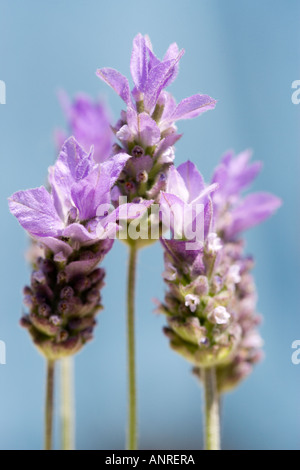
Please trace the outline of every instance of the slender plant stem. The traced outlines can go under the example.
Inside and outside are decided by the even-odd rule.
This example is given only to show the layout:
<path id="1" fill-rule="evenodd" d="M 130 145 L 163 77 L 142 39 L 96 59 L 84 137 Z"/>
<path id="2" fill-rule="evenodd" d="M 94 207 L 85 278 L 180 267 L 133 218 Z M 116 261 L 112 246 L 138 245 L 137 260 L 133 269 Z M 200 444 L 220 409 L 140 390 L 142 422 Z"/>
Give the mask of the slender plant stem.
<path id="1" fill-rule="evenodd" d="M 135 293 L 136 273 L 137 249 L 133 241 L 129 248 L 129 257 L 127 287 L 127 331 L 128 363 L 128 420 L 127 443 L 127 450 L 137 450 L 137 411 L 136 388 L 135 352 Z"/>
<path id="2" fill-rule="evenodd" d="M 219 399 L 217 390 L 216 377 L 216 372 L 215 368 L 204 368 L 203 371 L 204 388 L 205 402 L 205 427 L 204 431 L 205 437 L 205 450 L 220 450 L 220 428 L 219 405 Z"/>
<path id="3" fill-rule="evenodd" d="M 75 450 L 75 433 L 74 392 L 74 361 L 73 357 L 66 357 L 61 360 L 61 408 L 62 450 Z"/>
<path id="4" fill-rule="evenodd" d="M 55 361 L 47 360 L 47 367 L 46 390 L 45 413 L 45 435 L 44 450 L 52 450 L 52 445 L 53 423 L 54 397 L 54 383 L 55 365 Z"/>

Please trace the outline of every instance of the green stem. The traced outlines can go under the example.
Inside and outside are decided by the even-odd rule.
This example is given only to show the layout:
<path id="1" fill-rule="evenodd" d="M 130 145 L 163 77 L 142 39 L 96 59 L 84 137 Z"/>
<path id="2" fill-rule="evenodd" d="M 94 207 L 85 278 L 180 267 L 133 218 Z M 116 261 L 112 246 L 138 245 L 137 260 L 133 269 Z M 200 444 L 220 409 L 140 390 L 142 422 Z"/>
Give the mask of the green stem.
<path id="1" fill-rule="evenodd" d="M 205 399 L 205 448 L 207 450 L 220 450 L 220 428 L 219 405 L 219 399 L 217 390 L 216 377 L 216 371 L 214 367 L 210 368 L 204 368 L 203 371 L 204 391 Z"/>
<path id="2" fill-rule="evenodd" d="M 52 445 L 53 423 L 54 397 L 54 381 L 55 365 L 55 361 L 51 360 L 47 360 L 47 367 L 46 390 L 45 413 L 45 435 L 44 450 L 52 450 Z"/>
<path id="3" fill-rule="evenodd" d="M 73 357 L 66 357 L 61 360 L 61 414 L 62 436 L 62 450 L 75 450 L 75 427 L 74 404 L 74 362 Z"/>
<path id="4" fill-rule="evenodd" d="M 129 248 L 129 256 L 127 294 L 127 336 L 128 358 L 128 414 L 127 449 L 130 450 L 137 450 L 137 414 L 136 391 L 136 381 L 135 358 L 135 289 L 136 273 L 137 249 L 133 241 Z"/>

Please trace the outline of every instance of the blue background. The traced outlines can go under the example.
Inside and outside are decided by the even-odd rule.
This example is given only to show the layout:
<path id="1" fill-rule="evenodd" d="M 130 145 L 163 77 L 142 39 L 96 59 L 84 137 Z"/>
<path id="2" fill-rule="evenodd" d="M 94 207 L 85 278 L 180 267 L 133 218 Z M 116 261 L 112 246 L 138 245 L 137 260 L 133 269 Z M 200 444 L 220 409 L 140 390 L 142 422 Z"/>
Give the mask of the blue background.
<path id="1" fill-rule="evenodd" d="M 216 109 L 192 121 L 179 122 L 179 130 L 185 134 L 176 147 L 177 164 L 189 159 L 195 161 L 208 181 L 221 155 L 230 147 L 238 151 L 252 147 L 255 158 L 264 161 L 264 168 L 253 188 L 273 192 L 284 200 L 284 205 L 272 219 L 249 232 L 247 239 L 248 251 L 254 254 L 257 261 L 255 272 L 259 296 L 258 310 L 265 316 L 262 328 L 266 358 L 237 390 L 225 397 L 222 414 L 223 447 L 231 449 L 299 449 L 300 367 L 291 363 L 292 341 L 300 339 L 299 318 L 299 241 L 298 206 L 300 107 L 291 103 L 291 83 L 300 78 L 300 3 L 296 0 L 254 0 L 250 1 L 230 0 L 129 0 L 125 1 L 67 0 L 0 0 L 0 77 L 7 85 L 7 105 L 0 105 L 0 204 L 1 208 L 0 295 L 0 337 L 7 345 L 7 365 L 0 365 L 0 449 L 40 449 L 43 441 L 44 360 L 37 354 L 26 333 L 18 325 L 22 307 L 22 286 L 27 283 L 30 274 L 23 257 L 28 242 L 24 232 L 8 212 L 7 197 L 17 190 L 38 186 L 44 182 L 47 168 L 54 160 L 53 128 L 64 125 L 64 119 L 56 97 L 57 88 L 63 87 L 70 95 L 82 90 L 94 96 L 106 95 L 116 121 L 122 105 L 121 100 L 94 75 L 97 67 L 112 66 L 128 76 L 132 40 L 137 32 L 149 33 L 158 56 L 162 57 L 169 44 L 175 41 L 187 51 L 181 62 L 180 73 L 171 90 L 177 100 L 198 92 L 206 93 L 219 100 Z M 153 297 L 162 299 L 164 290 L 161 278 L 163 268 L 161 248 L 158 244 L 141 252 L 139 262 L 137 308 L 137 332 L 140 447 L 155 449 L 197 449 L 202 447 L 202 416 L 201 391 L 186 362 L 170 350 L 161 330 L 165 319 L 153 314 Z M 76 357 L 77 447 L 81 449 L 123 449 L 125 441 L 126 419 L 126 345 L 124 304 L 125 298 L 126 246 L 115 242 L 114 250 L 106 257 L 107 285 L 103 293 L 105 309 L 99 318 L 95 341 Z"/>

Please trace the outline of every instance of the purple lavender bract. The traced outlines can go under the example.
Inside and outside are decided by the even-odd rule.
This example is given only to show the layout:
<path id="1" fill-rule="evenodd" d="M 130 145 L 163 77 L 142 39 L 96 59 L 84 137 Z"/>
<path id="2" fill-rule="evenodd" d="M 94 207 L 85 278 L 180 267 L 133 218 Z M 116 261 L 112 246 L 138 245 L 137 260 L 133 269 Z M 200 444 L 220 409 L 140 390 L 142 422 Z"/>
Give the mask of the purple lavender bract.
<path id="1" fill-rule="evenodd" d="M 125 195 L 131 200 L 137 197 L 141 197 L 145 199 L 158 199 L 160 191 L 164 189 L 168 171 L 174 159 L 173 146 L 180 137 L 175 126 L 176 120 L 194 118 L 202 113 L 215 107 L 216 101 L 206 95 L 198 94 L 184 99 L 177 106 L 171 94 L 165 91 L 166 87 L 171 84 L 176 77 L 180 60 L 184 52 L 179 50 L 175 43 L 171 44 L 162 61 L 154 55 L 150 39 L 139 34 L 134 39 L 130 67 L 134 87 L 131 92 L 128 80 L 116 70 L 109 68 L 102 68 L 97 71 L 97 76 L 113 88 L 126 104 L 126 111 L 122 111 L 121 116 L 114 129 L 120 144 L 115 146 L 115 153 L 126 152 L 130 157 L 117 183 L 119 194 Z"/>

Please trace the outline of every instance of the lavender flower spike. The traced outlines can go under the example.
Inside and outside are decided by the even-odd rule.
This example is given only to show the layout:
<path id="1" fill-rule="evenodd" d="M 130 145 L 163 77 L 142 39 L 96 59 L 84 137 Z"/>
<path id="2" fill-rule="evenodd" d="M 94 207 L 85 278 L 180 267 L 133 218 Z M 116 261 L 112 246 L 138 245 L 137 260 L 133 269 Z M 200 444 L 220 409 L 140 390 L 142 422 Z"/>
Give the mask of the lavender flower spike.
<path id="1" fill-rule="evenodd" d="M 274 196 L 268 195 L 263 199 L 260 193 L 241 199 L 241 191 L 254 179 L 260 168 L 260 164 L 247 164 L 251 154 L 246 152 L 234 159 L 231 155 L 224 158 L 221 164 L 216 170 L 210 186 L 206 186 L 201 175 L 191 162 L 186 162 L 177 169 L 170 170 L 166 193 L 161 193 L 161 209 L 163 214 L 168 203 L 177 204 L 177 226 L 171 227 L 174 234 L 178 233 L 178 224 L 189 206 L 202 201 L 204 208 L 203 227 L 204 243 L 190 251 L 185 240 L 161 240 L 165 250 L 165 269 L 163 276 L 168 288 L 164 301 L 159 308 L 168 318 L 168 326 L 165 330 L 172 348 L 195 365 L 194 372 L 204 381 L 204 368 L 216 367 L 218 392 L 222 393 L 233 388 L 252 371 L 253 367 L 262 357 L 262 340 L 257 330 L 260 320 L 256 312 L 256 290 L 251 271 L 254 260 L 244 255 L 244 242 L 238 238 L 241 228 L 247 228 L 263 220 L 274 212 L 280 204 L 280 200 Z M 249 199 L 252 205 L 251 210 L 245 214 L 240 211 L 240 219 L 237 218 L 237 208 L 246 206 Z"/>
<path id="2" fill-rule="evenodd" d="M 150 39 L 146 36 L 139 34 L 134 38 L 130 64 L 130 68 L 134 86 L 131 91 L 128 79 L 116 70 L 109 68 L 104 68 L 97 70 L 98 77 L 114 89 L 124 102 L 126 106 L 114 128 L 115 133 L 119 143 L 114 146 L 114 154 L 125 153 L 129 158 L 120 176 L 116 182 L 112 197 L 116 205 L 119 195 L 126 196 L 130 202 L 137 200 L 159 202 L 162 191 L 166 191 L 169 170 L 173 167 L 174 153 L 174 145 L 182 135 L 177 134 L 176 121 L 183 119 L 189 119 L 198 116 L 205 111 L 215 107 L 216 102 L 207 95 L 198 94 L 185 99 L 177 105 L 173 97 L 165 90 L 174 80 L 178 72 L 179 62 L 184 52 L 175 43 L 170 46 L 161 61 L 154 55 Z M 141 236 L 138 240 L 131 236 L 129 227 L 124 227 L 130 249 L 128 268 L 127 325 L 128 337 L 129 418 L 128 425 L 128 449 L 133 450 L 137 449 L 137 442 L 135 374 L 134 318 L 135 274 L 138 249 L 149 243 L 153 243 L 152 236 L 153 232 L 160 233 L 162 226 L 158 216 L 153 217 L 148 213 L 144 220 L 143 230 L 138 231 Z M 152 231 L 154 223 L 157 230 Z"/>
<path id="3" fill-rule="evenodd" d="M 255 193 L 242 198 L 241 193 L 254 180 L 261 168 L 261 162 L 249 163 L 251 152 L 245 151 L 235 157 L 231 151 L 222 158 L 220 165 L 215 170 L 212 181 L 219 184 L 219 188 L 212 194 L 214 214 L 214 226 L 224 246 L 224 251 L 228 265 L 232 265 L 228 274 L 232 282 L 236 282 L 235 294 L 231 303 L 235 318 L 241 330 L 240 340 L 234 353 L 229 361 L 217 367 L 217 384 L 219 393 L 223 393 L 235 387 L 252 372 L 254 366 L 263 356 L 262 349 L 263 342 L 257 329 L 260 319 L 256 311 L 257 296 L 255 283 L 251 272 L 254 262 L 252 258 L 244 255 L 244 244 L 240 237 L 241 232 L 261 222 L 274 213 L 281 204 L 280 199 L 268 193 Z M 195 368 L 194 372 L 203 380 L 203 371 L 199 368 Z"/>
<path id="4" fill-rule="evenodd" d="M 158 307 L 168 318 L 168 327 L 164 330 L 170 341 L 171 348 L 199 367 L 214 367 L 228 362 L 232 356 L 240 340 L 241 330 L 231 306 L 235 294 L 239 267 L 233 274 L 222 244 L 216 233 L 211 232 L 213 214 L 211 196 L 217 189 L 217 185 L 206 187 L 201 175 L 195 166 L 191 162 L 187 162 L 176 169 L 171 170 L 168 185 L 169 193 L 162 193 L 161 204 L 163 213 L 165 209 L 165 200 L 174 201 L 182 201 L 182 207 L 185 212 L 187 204 L 203 203 L 204 212 L 202 220 L 204 224 L 203 232 L 204 238 L 193 250 L 189 250 L 187 241 L 183 238 L 179 240 L 161 240 L 165 251 L 165 266 L 164 279 L 168 289 L 165 298 L 165 302 Z"/>
<path id="5" fill-rule="evenodd" d="M 9 206 L 12 213 L 27 232 L 41 247 L 40 256 L 35 260 L 30 285 L 24 288 L 24 301 L 30 313 L 22 318 L 21 324 L 27 328 L 39 350 L 51 361 L 76 353 L 91 338 L 96 321 L 95 317 L 101 306 L 100 290 L 103 285 L 104 277 L 104 270 L 97 267 L 112 246 L 113 236 L 119 228 L 117 209 L 110 210 L 110 191 L 127 161 L 128 156 L 120 154 L 109 161 L 100 165 L 94 161 L 92 152 L 86 153 L 73 137 L 65 142 L 55 165 L 49 171 L 50 193 L 43 187 L 14 193 L 9 200 Z M 99 214 L 99 206 L 108 207 L 107 213 Z M 141 212 L 147 208 L 141 206 Z"/>
<path id="6" fill-rule="evenodd" d="M 115 153 L 124 152 L 131 157 L 124 169 L 122 176 L 117 183 L 118 191 L 132 200 L 137 197 L 141 197 L 145 199 L 158 199 L 160 191 L 164 190 L 168 171 L 174 159 L 174 153 L 173 146 L 181 136 L 176 131 L 175 122 L 181 119 L 189 119 L 198 116 L 202 113 L 215 107 L 216 101 L 206 95 L 198 94 L 184 99 L 177 105 L 172 95 L 165 90 L 175 79 L 178 72 L 179 62 L 184 52 L 175 43 L 170 45 L 162 61 L 154 55 L 150 39 L 139 34 L 134 39 L 130 67 L 135 88 L 131 90 L 127 79 L 114 69 L 104 68 L 98 70 L 97 75 L 114 89 L 126 104 L 126 111 L 122 111 L 120 119 L 114 127 L 115 134 L 121 145 L 115 147 Z"/>

